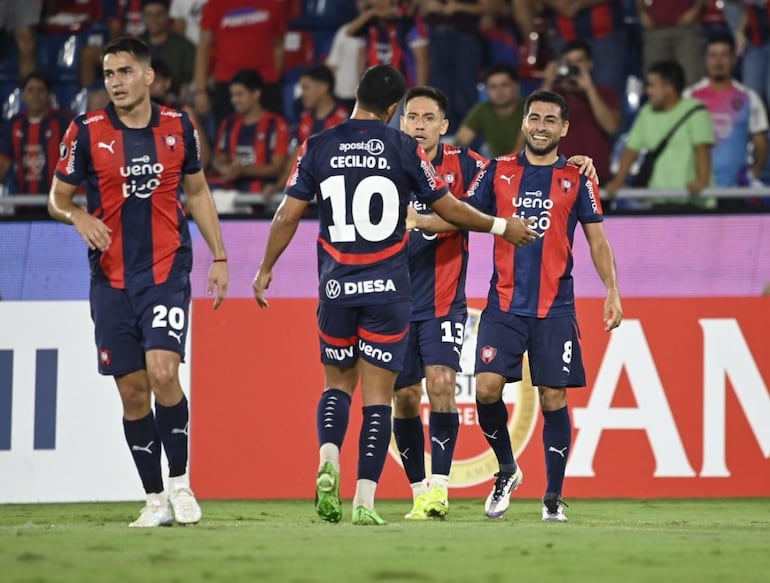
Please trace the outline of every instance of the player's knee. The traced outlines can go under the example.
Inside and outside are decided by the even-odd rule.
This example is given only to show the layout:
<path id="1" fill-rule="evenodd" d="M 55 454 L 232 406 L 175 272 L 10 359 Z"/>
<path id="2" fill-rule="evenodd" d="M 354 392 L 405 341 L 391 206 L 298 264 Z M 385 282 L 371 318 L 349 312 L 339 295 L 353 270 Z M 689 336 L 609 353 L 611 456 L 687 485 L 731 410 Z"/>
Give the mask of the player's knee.
<path id="1" fill-rule="evenodd" d="M 501 399 L 504 385 L 505 379 L 499 375 L 491 373 L 481 373 L 476 376 L 476 399 L 483 404 L 488 404 L 493 403 Z"/>
<path id="2" fill-rule="evenodd" d="M 554 411 L 562 408 L 567 405 L 567 391 L 563 388 L 559 388 L 539 387 L 541 407 L 543 411 Z"/>
<path id="3" fill-rule="evenodd" d="M 402 388 L 395 391 L 394 396 L 394 413 L 397 418 L 410 418 L 419 416 L 419 411 L 421 399 L 421 385 L 413 385 L 411 386 Z"/>
<path id="4" fill-rule="evenodd" d="M 172 366 L 158 366 L 148 370 L 148 377 L 150 386 L 155 393 L 161 392 L 162 393 L 179 385 L 178 374 L 176 367 Z"/>
<path id="5" fill-rule="evenodd" d="M 147 415 L 151 409 L 151 394 L 147 388 L 136 385 L 121 387 L 120 394 L 124 412 L 124 417 L 130 420 L 139 419 Z"/>
<path id="6" fill-rule="evenodd" d="M 456 411 L 455 395 L 456 393 L 456 375 L 455 371 L 447 367 L 440 367 L 438 370 L 434 370 L 427 373 L 427 391 L 431 406 L 431 411 L 441 413 Z"/>

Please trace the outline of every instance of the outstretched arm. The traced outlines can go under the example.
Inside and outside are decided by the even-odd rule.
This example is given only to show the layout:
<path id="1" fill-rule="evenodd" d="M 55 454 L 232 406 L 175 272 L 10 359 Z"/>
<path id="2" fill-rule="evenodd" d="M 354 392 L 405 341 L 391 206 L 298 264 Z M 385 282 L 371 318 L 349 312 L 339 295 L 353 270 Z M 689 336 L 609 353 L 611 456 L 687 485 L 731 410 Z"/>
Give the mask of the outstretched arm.
<path id="1" fill-rule="evenodd" d="M 300 220 L 305 213 L 309 202 L 289 196 L 285 196 L 276 212 L 273 219 L 263 259 L 252 285 L 254 292 L 255 298 L 260 307 L 268 307 L 268 303 L 265 297 L 265 292 L 269 287 L 272 277 L 272 270 L 275 264 L 291 241 L 297 229 Z"/>
<path id="2" fill-rule="evenodd" d="M 583 224 L 583 229 L 589 244 L 592 259 L 596 270 L 607 290 L 607 297 L 605 301 L 603 317 L 606 326 L 604 330 L 609 331 L 620 325 L 623 315 L 620 294 L 617 282 L 616 266 L 613 252 L 604 230 L 601 222 Z"/>

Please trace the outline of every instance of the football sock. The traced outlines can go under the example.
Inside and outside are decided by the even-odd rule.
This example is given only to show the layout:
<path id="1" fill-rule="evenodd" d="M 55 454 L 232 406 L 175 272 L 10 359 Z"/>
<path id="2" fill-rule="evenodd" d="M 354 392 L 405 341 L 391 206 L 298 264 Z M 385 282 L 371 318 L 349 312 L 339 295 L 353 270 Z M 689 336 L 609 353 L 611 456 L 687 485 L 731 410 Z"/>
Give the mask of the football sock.
<path id="1" fill-rule="evenodd" d="M 124 434 L 146 493 L 159 493 L 164 491 L 160 462 L 161 450 L 161 444 L 152 412 L 150 412 L 143 418 L 131 421 L 123 419 Z"/>
<path id="2" fill-rule="evenodd" d="M 363 407 L 363 421 L 360 434 L 359 443 L 358 474 L 358 480 L 368 480 L 377 483 L 383 470 L 391 435 L 391 417 L 392 407 L 385 405 L 372 405 Z"/>
<path id="3" fill-rule="evenodd" d="M 329 443 L 336 445 L 337 450 L 341 449 L 348 425 L 351 396 L 346 392 L 330 387 L 321 394 L 317 408 L 317 433 L 319 446 Z"/>
<path id="4" fill-rule="evenodd" d="M 431 470 L 432 475 L 449 475 L 450 471 L 459 428 L 459 417 L 457 412 L 445 413 L 441 413 L 431 412 L 429 422 L 429 429 L 431 444 Z"/>
<path id="5" fill-rule="evenodd" d="M 393 423 L 393 433 L 405 472 L 410 484 L 422 482 L 425 478 L 424 432 L 421 418 L 419 416 L 410 418 L 394 418 Z"/>
<path id="6" fill-rule="evenodd" d="M 374 507 L 374 498 L 377 485 L 377 482 L 366 479 L 357 479 L 356 488 L 353 503 L 353 507 L 354 509 L 360 506 L 363 506 L 371 511 Z"/>
<path id="7" fill-rule="evenodd" d="M 488 443 L 496 455 L 501 471 L 515 473 L 517 467 L 514 458 L 507 426 L 508 418 L 508 412 L 505 404 L 501 398 L 494 403 L 486 404 L 476 401 L 479 424 Z"/>
<path id="8" fill-rule="evenodd" d="M 413 499 L 415 499 L 419 496 L 427 493 L 427 485 L 425 480 L 410 484 L 413 494 Z"/>
<path id="9" fill-rule="evenodd" d="M 432 474 L 430 480 L 430 487 L 436 486 L 440 486 L 446 489 L 448 488 L 449 476 L 440 474 Z"/>
<path id="10" fill-rule="evenodd" d="M 167 457 L 169 469 L 169 477 L 181 476 L 186 473 L 188 457 L 189 429 L 189 410 L 187 398 L 183 396 L 180 402 L 175 405 L 168 407 L 155 402 L 155 423 Z"/>
<path id="11" fill-rule="evenodd" d="M 544 423 L 542 436 L 545 455 L 547 478 L 547 487 L 546 492 L 561 494 L 567 460 L 571 443 L 571 424 L 568 407 L 566 406 L 554 411 L 543 411 Z"/>

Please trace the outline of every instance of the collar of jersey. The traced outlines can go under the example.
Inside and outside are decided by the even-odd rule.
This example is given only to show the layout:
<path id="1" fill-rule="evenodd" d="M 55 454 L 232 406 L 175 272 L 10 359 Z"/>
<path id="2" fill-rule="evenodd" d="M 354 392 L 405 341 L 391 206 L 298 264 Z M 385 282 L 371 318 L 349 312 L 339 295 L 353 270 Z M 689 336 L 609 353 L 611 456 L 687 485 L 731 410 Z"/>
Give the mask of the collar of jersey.
<path id="1" fill-rule="evenodd" d="M 524 149 L 517 154 L 517 159 L 522 166 L 536 167 L 529 162 L 527 158 Z M 559 154 L 557 161 L 551 167 L 558 168 L 563 168 L 567 165 L 567 161 L 563 154 Z"/>
<path id="2" fill-rule="evenodd" d="M 104 109 L 107 115 L 114 128 L 123 130 L 138 129 L 145 129 L 143 128 L 129 128 L 119 119 L 115 111 L 114 105 L 111 103 Z M 160 115 L 160 108 L 154 101 L 151 105 L 152 110 L 150 122 L 147 127 L 156 127 L 159 125 Z"/>

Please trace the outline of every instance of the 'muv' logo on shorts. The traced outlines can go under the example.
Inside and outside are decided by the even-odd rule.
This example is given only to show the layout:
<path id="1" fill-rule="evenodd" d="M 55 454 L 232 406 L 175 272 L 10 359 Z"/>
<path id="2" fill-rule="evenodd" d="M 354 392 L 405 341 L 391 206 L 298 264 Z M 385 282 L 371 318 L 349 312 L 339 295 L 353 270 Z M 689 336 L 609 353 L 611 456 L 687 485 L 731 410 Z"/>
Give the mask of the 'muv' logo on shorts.
<path id="1" fill-rule="evenodd" d="M 57 387 L 58 365 L 58 350 L 54 349 L 36 349 L 35 368 L 34 440 L 34 450 L 41 450 L 55 449 L 56 429 Z M 0 451 L 11 449 L 12 395 L 13 379 L 13 350 L 0 350 Z"/>

